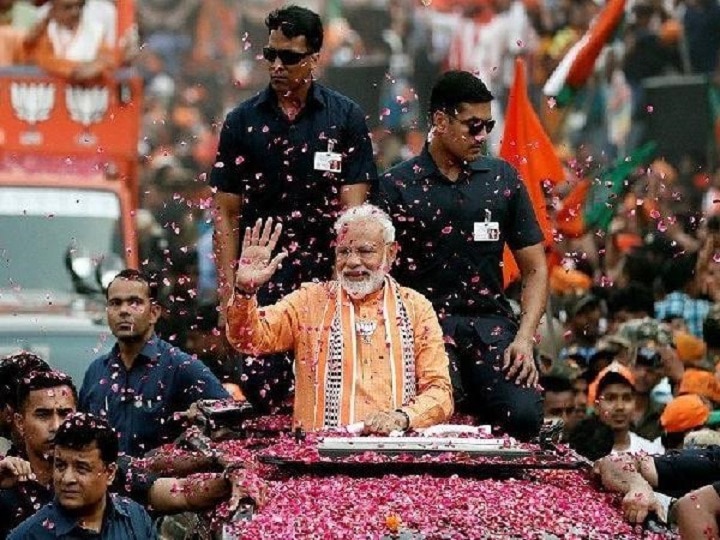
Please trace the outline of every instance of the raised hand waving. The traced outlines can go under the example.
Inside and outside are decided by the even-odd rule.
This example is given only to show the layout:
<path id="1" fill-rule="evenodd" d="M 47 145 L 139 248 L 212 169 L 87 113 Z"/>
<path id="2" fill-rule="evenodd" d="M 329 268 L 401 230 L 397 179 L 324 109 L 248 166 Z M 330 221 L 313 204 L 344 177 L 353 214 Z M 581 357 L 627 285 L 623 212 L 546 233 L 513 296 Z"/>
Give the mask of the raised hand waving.
<path id="1" fill-rule="evenodd" d="M 269 281 L 283 259 L 287 256 L 287 252 L 281 252 L 272 258 L 272 254 L 282 231 L 282 224 L 278 222 L 273 229 L 273 221 L 271 217 L 263 224 L 263 219 L 258 219 L 253 228 L 247 227 L 244 236 L 235 279 L 235 288 L 247 293 L 253 293 Z"/>

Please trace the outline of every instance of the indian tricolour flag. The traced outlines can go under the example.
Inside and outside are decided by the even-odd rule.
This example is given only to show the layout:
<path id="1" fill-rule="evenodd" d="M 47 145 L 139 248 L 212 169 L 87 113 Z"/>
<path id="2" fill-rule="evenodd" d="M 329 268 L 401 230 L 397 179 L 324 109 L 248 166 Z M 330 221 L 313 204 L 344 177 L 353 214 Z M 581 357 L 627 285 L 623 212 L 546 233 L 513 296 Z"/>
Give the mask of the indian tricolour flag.
<path id="1" fill-rule="evenodd" d="M 566 54 L 548 79 L 543 89 L 545 95 L 556 99 L 559 106 L 568 105 L 577 90 L 583 87 L 593 72 L 595 63 L 603 48 L 610 40 L 624 17 L 626 0 L 609 0 L 604 8 L 593 22 L 588 30 L 581 38 Z"/>

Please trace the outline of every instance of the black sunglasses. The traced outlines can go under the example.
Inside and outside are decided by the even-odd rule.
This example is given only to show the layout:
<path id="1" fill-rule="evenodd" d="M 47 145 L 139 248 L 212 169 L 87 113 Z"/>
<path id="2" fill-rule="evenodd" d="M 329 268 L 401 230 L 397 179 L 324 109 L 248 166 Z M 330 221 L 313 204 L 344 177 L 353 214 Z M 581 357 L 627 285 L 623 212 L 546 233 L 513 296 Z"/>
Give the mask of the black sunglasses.
<path id="1" fill-rule="evenodd" d="M 263 56 L 265 60 L 273 64 L 278 57 L 282 64 L 286 66 L 298 64 L 302 59 L 313 54 L 313 52 L 299 52 L 283 49 L 277 49 L 270 47 L 263 47 Z"/>
<path id="2" fill-rule="evenodd" d="M 496 121 L 491 119 L 490 120 L 478 119 L 459 120 L 453 115 L 450 116 L 465 126 L 468 130 L 468 134 L 473 137 L 480 135 L 485 130 L 487 134 L 490 134 L 496 125 Z"/>

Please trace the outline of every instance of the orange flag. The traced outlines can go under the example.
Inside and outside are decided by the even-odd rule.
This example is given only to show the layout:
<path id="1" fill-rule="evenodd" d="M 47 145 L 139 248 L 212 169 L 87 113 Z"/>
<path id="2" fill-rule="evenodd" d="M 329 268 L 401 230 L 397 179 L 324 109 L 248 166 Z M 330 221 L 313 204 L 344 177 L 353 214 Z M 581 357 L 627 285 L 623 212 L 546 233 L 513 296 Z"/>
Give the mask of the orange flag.
<path id="1" fill-rule="evenodd" d="M 547 211 L 543 183 L 548 181 L 554 184 L 564 179 L 563 168 L 554 148 L 528 98 L 524 60 L 517 58 L 515 64 L 515 72 L 513 85 L 510 91 L 507 107 L 504 130 L 499 155 L 515 167 L 527 189 L 540 225 L 545 237 L 545 244 L 549 245 L 553 240 L 552 231 Z M 503 259 L 503 278 L 506 286 L 519 277 L 520 271 L 510 251 L 506 246 Z"/>
<path id="2" fill-rule="evenodd" d="M 584 220 L 585 207 L 592 183 L 590 179 L 584 178 L 578 181 L 565 197 L 562 202 L 562 206 L 556 214 L 557 228 L 560 233 L 569 238 L 579 238 L 587 233 L 587 229 Z"/>

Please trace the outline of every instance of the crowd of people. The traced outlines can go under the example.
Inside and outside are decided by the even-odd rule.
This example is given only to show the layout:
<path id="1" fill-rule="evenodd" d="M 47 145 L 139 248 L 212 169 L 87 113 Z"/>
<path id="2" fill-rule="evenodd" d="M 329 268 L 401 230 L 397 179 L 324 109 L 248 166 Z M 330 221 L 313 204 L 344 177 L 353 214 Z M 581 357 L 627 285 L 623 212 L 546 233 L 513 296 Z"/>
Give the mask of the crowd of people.
<path id="1" fill-rule="evenodd" d="M 108 322 L 117 341 L 110 353 L 99 357 L 89 366 L 79 392 L 70 376 L 52 369 L 44 359 L 24 351 L 4 358 L 0 365 L 2 420 L 1 431 L 4 458 L 0 462 L 0 504 L 4 517 L 0 529 L 0 536 L 12 538 L 37 538 L 74 537 L 93 533 L 102 538 L 157 538 L 157 530 L 147 511 L 156 516 L 209 509 L 226 500 L 240 501 L 247 492 L 245 471 L 231 466 L 214 452 L 201 453 L 162 446 L 180 436 L 191 424 L 200 399 L 229 399 L 229 393 L 203 363 L 158 338 L 154 328 L 160 311 L 155 283 L 136 270 L 123 270 L 113 281 L 107 291 Z M 188 480 L 189 474 L 214 473 Z"/>
<path id="2" fill-rule="evenodd" d="M 12 375 L 1 393 L 9 457 L 0 462 L 0 502 L 19 525 L 18 539 L 50 519 L 59 527 L 141 533 L 150 523 L 141 507 L 105 496 L 108 488 L 161 511 L 205 508 L 231 495 L 237 483 L 222 474 L 182 490 L 182 476 L 200 470 L 223 470 L 216 456 L 168 465 L 159 455 L 149 464 L 139 459 L 175 435 L 197 399 L 229 397 L 221 382 L 262 411 L 292 408 L 295 420 L 307 430 L 363 422 L 367 432 L 383 434 L 445 422 L 455 409 L 525 441 L 537 436 L 543 422 L 562 420 L 564 443 L 594 462 L 606 487 L 623 493 L 627 520 L 641 523 L 650 511 L 665 514 L 673 496 L 682 534 L 717 530 L 718 491 L 701 487 L 720 479 L 714 457 L 720 401 L 720 170 L 716 163 L 720 133 L 707 132 L 709 152 L 657 160 L 623 177 L 624 188 L 605 204 L 610 215 L 599 227 L 570 231 L 568 220 L 581 217 L 592 202 L 572 207 L 568 200 L 581 180 L 599 177 L 616 158 L 623 158 L 647 139 L 643 80 L 667 73 L 706 75 L 712 113 L 720 119 L 720 7 L 716 0 L 690 0 L 670 5 L 644 0 L 629 3 L 620 36 L 609 43 L 587 87 L 562 112 L 540 95 L 542 86 L 567 51 L 580 39 L 602 7 L 602 2 L 434 1 L 427 6 L 392 0 L 382 7 L 387 27 L 369 29 L 363 21 L 374 5 L 348 1 L 270 11 L 266 2 L 145 1 L 138 3 L 139 40 L 113 34 L 115 15 L 108 0 L 51 0 L 47 2 L 0 1 L 0 65 L 34 63 L 57 75 L 88 82 L 132 61 L 145 77 L 140 228 L 143 272 L 123 271 L 107 290 L 109 324 L 118 343 L 111 353 L 92 362 L 79 394 L 68 379 L 27 355 L 7 359 L 0 367 Z M 495 156 L 514 59 L 520 54 L 530 65 L 530 94 L 565 165 L 566 177 L 546 193 L 555 240 L 547 246 L 526 188 L 513 168 Z M 323 73 L 371 56 L 387 63 L 388 72 L 373 112 L 323 84 Z M 519 266 L 520 280 L 503 283 L 503 250 L 507 245 Z M 93 485 L 82 483 L 92 470 Z"/>

